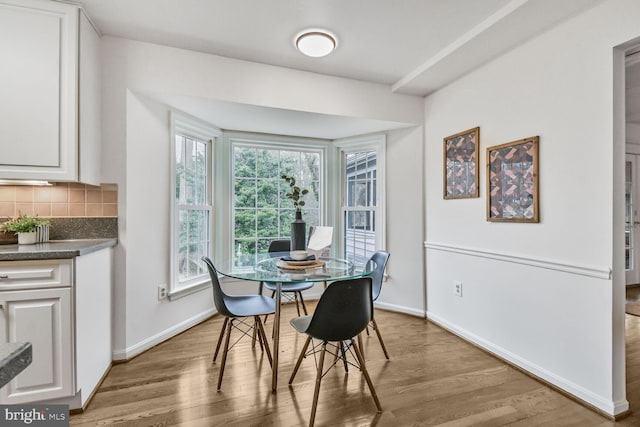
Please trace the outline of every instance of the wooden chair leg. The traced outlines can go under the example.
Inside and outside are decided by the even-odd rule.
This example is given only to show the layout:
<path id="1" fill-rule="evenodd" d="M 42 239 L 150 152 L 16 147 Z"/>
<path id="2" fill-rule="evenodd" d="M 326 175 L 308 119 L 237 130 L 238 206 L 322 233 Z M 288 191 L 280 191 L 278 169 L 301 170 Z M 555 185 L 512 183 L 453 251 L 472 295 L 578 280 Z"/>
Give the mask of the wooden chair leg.
<path id="1" fill-rule="evenodd" d="M 305 302 L 304 301 L 302 294 L 302 292 L 298 292 L 300 301 L 302 305 L 303 311 L 305 315 L 308 315 L 308 313 Z"/>
<path id="2" fill-rule="evenodd" d="M 300 311 L 298 299 L 298 292 L 294 292 L 294 298 L 296 306 L 297 314 L 299 318 L 301 314 Z"/>
<path id="3" fill-rule="evenodd" d="M 364 358 L 360 351 L 358 346 L 352 339 L 352 345 L 361 368 L 363 374 L 367 383 L 379 413 L 381 413 L 383 410 L 380 403 L 367 370 L 364 362 Z"/>
<path id="4" fill-rule="evenodd" d="M 256 348 L 255 347 L 256 336 L 260 345 L 261 351 L 262 352 L 264 352 L 263 340 L 262 336 L 259 332 L 258 334 L 259 329 L 258 325 L 260 321 L 260 317 L 258 316 L 254 316 L 254 324 L 252 332 L 252 348 Z"/>
<path id="5" fill-rule="evenodd" d="M 359 344 L 362 356 L 364 357 L 364 350 L 362 338 L 362 334 L 358 334 L 357 338 L 358 344 Z"/>
<path id="6" fill-rule="evenodd" d="M 230 319 L 228 323 L 227 331 L 226 336 L 225 343 L 223 351 L 222 359 L 217 388 L 218 392 L 221 388 L 221 385 L 223 377 L 229 345 L 230 337 L 234 319 Z"/>
<path id="7" fill-rule="evenodd" d="M 314 424 L 316 411 L 323 371 L 324 357 L 325 357 L 327 342 L 323 342 L 317 369 L 316 381 L 312 406 L 312 410 L 310 418 L 309 426 L 313 427 Z"/>
<path id="8" fill-rule="evenodd" d="M 255 348 L 255 344 L 257 336 L 259 339 L 259 335 L 256 334 L 255 322 L 254 321 L 254 326 L 252 329 L 252 348 Z M 261 346 L 263 345 L 260 342 Z"/>
<path id="9" fill-rule="evenodd" d="M 229 318 L 225 317 L 220 333 L 216 347 L 212 361 L 213 364 L 215 362 L 222 342 Z"/>
<path id="10" fill-rule="evenodd" d="M 376 332 L 378 338 L 386 358 L 388 360 L 390 359 L 385 345 L 380 332 L 377 324 L 374 317 L 374 319 L 372 319 L 373 327 Z"/>
<path id="11" fill-rule="evenodd" d="M 268 314 L 265 314 L 265 316 L 263 322 L 266 324 L 268 316 Z M 275 295 L 275 291 L 272 291 L 271 298 L 273 299 Z"/>
<path id="12" fill-rule="evenodd" d="M 273 366 L 273 362 L 267 338 L 261 321 L 259 316 L 256 316 L 257 325 L 259 329 L 259 335 L 260 335 L 266 349 L 267 355 L 270 365 L 271 366 Z"/>
<path id="13" fill-rule="evenodd" d="M 303 347 L 295 366 L 293 371 L 289 380 L 289 384 L 292 384 L 293 381 L 306 352 L 311 340 L 311 336 L 308 336 Z"/>
<path id="14" fill-rule="evenodd" d="M 346 353 L 345 348 L 345 342 L 340 342 L 340 349 L 343 362 L 344 366 L 345 372 L 348 372 L 348 365 Z"/>

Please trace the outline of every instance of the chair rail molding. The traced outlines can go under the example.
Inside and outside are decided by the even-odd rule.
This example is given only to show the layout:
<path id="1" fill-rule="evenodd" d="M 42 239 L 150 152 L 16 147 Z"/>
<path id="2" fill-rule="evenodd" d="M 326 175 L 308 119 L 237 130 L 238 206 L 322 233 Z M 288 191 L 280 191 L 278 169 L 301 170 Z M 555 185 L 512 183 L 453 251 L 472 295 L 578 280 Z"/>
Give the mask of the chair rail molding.
<path id="1" fill-rule="evenodd" d="M 423 246 L 428 250 L 434 250 L 454 253 L 471 256 L 524 265 L 563 272 L 606 280 L 611 280 L 612 276 L 612 272 L 611 267 L 605 266 L 590 266 L 556 261 L 534 257 L 510 254 L 492 250 L 482 249 L 425 241 Z"/>

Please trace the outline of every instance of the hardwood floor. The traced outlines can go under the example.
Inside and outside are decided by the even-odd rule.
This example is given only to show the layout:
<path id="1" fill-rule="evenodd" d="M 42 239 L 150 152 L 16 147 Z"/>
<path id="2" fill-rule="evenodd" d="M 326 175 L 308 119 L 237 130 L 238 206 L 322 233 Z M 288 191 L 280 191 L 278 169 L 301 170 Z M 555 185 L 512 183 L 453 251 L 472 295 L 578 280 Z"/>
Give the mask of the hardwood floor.
<path id="1" fill-rule="evenodd" d="M 378 310 L 375 314 L 392 359 L 386 361 L 375 334 L 364 338 L 367 366 L 384 410 L 382 414 L 376 414 L 375 405 L 360 371 L 352 368 L 347 375 L 340 364 L 323 377 L 315 426 L 581 426 L 640 426 L 640 317 L 627 316 L 627 392 L 633 413 L 622 421 L 614 423 L 427 321 L 406 315 Z M 123 364 L 114 366 L 84 413 L 71 416 L 71 426 L 113 425 L 134 426 L 302 426 L 308 423 L 315 379 L 315 365 L 311 356 L 304 360 L 292 386 L 288 386 L 288 379 L 305 338 L 289 327 L 288 319 L 296 315 L 294 304 L 288 304 L 283 310 L 279 380 L 277 393 L 271 393 L 271 373 L 266 356 L 260 353 L 259 346 L 252 350 L 249 340 L 244 340 L 230 351 L 221 391 L 216 391 L 219 363 L 210 363 L 223 318 L 217 316 Z M 267 335 L 272 324 L 269 319 Z"/>

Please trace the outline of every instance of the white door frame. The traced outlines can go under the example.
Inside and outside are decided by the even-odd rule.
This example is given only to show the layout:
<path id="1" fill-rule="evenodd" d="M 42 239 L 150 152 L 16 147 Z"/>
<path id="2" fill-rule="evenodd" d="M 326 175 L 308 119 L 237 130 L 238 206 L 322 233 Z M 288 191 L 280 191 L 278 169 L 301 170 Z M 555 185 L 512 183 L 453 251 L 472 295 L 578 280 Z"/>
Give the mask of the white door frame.
<path id="1" fill-rule="evenodd" d="M 631 154 L 627 153 L 625 157 L 625 180 L 630 182 L 631 188 L 626 188 L 629 183 L 625 182 L 625 198 L 629 200 L 625 202 L 625 240 L 628 227 L 630 230 L 630 236 L 628 236 L 628 244 L 626 240 L 625 251 L 629 253 L 629 268 L 625 268 L 626 285 L 628 285 L 640 283 L 640 252 L 638 242 L 640 242 L 640 198 L 638 181 L 639 175 L 638 171 L 639 159 L 637 154 Z M 626 169 L 630 166 L 630 170 Z"/>

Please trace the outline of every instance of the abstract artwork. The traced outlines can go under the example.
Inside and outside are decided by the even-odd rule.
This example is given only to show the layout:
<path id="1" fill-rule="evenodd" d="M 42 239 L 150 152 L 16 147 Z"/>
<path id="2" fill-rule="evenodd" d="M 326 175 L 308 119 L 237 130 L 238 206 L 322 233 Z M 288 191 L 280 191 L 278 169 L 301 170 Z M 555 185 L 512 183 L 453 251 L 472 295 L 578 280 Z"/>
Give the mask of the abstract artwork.
<path id="1" fill-rule="evenodd" d="M 499 222 L 539 222 L 538 195 L 538 150 L 539 136 L 528 138 L 492 147 L 487 148 L 487 220 Z"/>
<path id="2" fill-rule="evenodd" d="M 479 131 L 479 126 L 444 138 L 444 145 L 443 149 L 444 153 L 444 199 L 468 198 L 479 197 L 479 177 L 477 165 L 478 164 L 480 140 Z"/>

